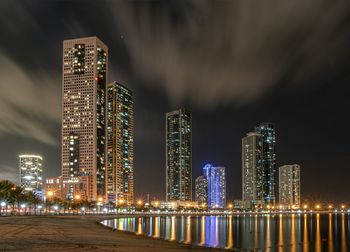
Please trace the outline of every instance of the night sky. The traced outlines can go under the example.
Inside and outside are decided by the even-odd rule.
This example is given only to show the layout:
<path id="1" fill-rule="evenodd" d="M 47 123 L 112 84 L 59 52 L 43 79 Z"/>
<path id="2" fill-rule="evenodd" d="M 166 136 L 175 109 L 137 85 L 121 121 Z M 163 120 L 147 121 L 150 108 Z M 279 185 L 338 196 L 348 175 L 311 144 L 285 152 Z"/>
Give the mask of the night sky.
<path id="1" fill-rule="evenodd" d="M 88 36 L 97 36 L 109 46 L 109 80 L 123 83 L 134 91 L 135 117 L 135 165 L 136 199 L 150 193 L 151 197 L 165 198 L 165 113 L 182 106 L 191 110 L 193 114 L 193 180 L 199 175 L 206 162 L 226 167 L 228 200 L 241 198 L 241 138 L 262 121 L 275 122 L 277 135 L 277 166 L 296 163 L 301 165 L 302 199 L 350 202 L 349 192 L 350 166 L 350 134 L 349 130 L 350 88 L 350 1 L 301 0 L 271 1 L 144 1 L 29 1 L 1 0 L 0 5 L 0 179 L 18 180 L 18 154 L 23 153 L 34 153 L 44 156 L 44 176 L 60 176 L 60 132 L 62 40 Z"/>

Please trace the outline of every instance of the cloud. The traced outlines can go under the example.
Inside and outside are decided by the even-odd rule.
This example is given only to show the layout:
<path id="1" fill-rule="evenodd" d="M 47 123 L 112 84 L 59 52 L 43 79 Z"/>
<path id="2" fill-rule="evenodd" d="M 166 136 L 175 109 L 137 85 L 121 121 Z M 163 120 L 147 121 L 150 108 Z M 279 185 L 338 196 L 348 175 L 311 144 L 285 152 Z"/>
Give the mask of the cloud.
<path id="1" fill-rule="evenodd" d="M 16 184 L 20 183 L 19 182 L 19 172 L 18 168 L 16 168 L 6 165 L 1 165 L 0 168 L 0 180 L 8 180 Z"/>
<path id="2" fill-rule="evenodd" d="M 308 1 L 245 1 L 184 1 L 154 4 L 106 1 L 108 17 L 112 21 L 111 30 L 118 26 L 124 35 L 124 39 L 135 75 L 140 77 L 146 84 L 164 88 L 173 104 L 180 104 L 187 100 L 201 107 L 209 107 L 228 104 L 245 104 L 255 101 L 279 84 L 304 84 L 320 72 L 330 71 L 330 64 L 341 64 L 348 46 L 349 29 L 345 21 L 350 9 L 348 1 L 334 2 L 314 0 Z"/>
<path id="3" fill-rule="evenodd" d="M 26 138 L 30 138 L 49 145 L 57 145 L 57 139 L 50 131 L 50 127 L 59 122 L 60 118 L 60 105 L 59 107 L 60 87 L 54 76 L 48 76 L 46 72 L 32 73 L 30 75 L 12 60 L 0 52 L 0 106 L 0 134 L 9 134 L 21 136 Z"/>

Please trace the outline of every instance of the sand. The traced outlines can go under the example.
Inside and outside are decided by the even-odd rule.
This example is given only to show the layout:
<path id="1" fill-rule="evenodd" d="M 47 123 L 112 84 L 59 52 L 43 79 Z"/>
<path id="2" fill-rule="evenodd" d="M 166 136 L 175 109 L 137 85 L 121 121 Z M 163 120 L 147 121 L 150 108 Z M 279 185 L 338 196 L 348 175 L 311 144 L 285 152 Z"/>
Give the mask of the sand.
<path id="1" fill-rule="evenodd" d="M 220 249 L 209 249 L 157 239 L 154 239 L 143 236 L 139 236 L 129 233 L 118 231 L 114 231 L 97 223 L 111 217 L 95 216 L 86 215 L 84 216 L 26 216 L 0 217 L 0 251 L 96 251 L 117 251 L 124 252 L 139 251 L 146 252 L 150 251 L 155 252 L 182 251 L 224 251 Z"/>

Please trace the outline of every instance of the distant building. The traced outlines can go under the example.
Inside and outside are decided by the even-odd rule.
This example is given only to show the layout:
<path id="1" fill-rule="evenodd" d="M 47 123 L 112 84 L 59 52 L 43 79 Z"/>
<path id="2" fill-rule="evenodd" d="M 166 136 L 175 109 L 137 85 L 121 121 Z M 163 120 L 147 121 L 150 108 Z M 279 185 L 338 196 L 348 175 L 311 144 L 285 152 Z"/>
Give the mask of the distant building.
<path id="1" fill-rule="evenodd" d="M 253 132 L 249 132 L 247 136 L 242 139 L 242 201 L 241 206 L 244 206 L 246 208 L 253 208 L 262 205 L 264 193 L 262 186 L 264 183 L 264 179 L 262 167 L 262 137 L 259 133 Z"/>
<path id="2" fill-rule="evenodd" d="M 275 151 L 276 137 L 275 128 L 274 124 L 270 123 L 261 123 L 259 126 L 255 127 L 255 131 L 261 135 L 262 139 L 262 152 L 261 156 L 262 172 L 262 188 L 264 203 L 264 205 L 275 205 L 276 203 L 277 188 L 276 187 L 276 155 Z"/>
<path id="3" fill-rule="evenodd" d="M 279 170 L 279 204 L 281 205 L 285 208 L 291 209 L 292 208 L 300 208 L 300 166 L 296 164 L 292 165 L 285 165 L 280 167 Z"/>
<path id="4" fill-rule="evenodd" d="M 208 182 L 208 190 L 207 203 L 209 208 L 224 208 L 226 205 L 226 181 L 225 168 L 223 167 L 215 167 L 210 164 L 206 164 L 203 169 L 203 173 Z"/>
<path id="5" fill-rule="evenodd" d="M 45 184 L 44 186 L 45 190 L 46 198 L 51 198 L 49 197 L 63 199 L 62 193 L 63 183 L 62 176 L 57 176 L 59 177 L 49 177 L 45 179 Z"/>
<path id="6" fill-rule="evenodd" d="M 45 191 L 46 199 L 54 199 L 56 198 L 65 200 L 66 199 L 73 201 L 77 201 L 84 200 L 88 201 L 91 197 L 89 194 L 92 180 L 92 176 L 84 175 L 83 176 L 79 176 L 72 180 L 63 180 L 62 176 L 46 178 L 45 181 Z"/>
<path id="7" fill-rule="evenodd" d="M 43 163 L 43 159 L 41 156 L 35 155 L 20 155 L 19 158 L 19 172 L 20 176 L 19 178 L 20 186 L 26 191 L 30 192 L 39 193 L 39 195 L 43 188 L 43 181 L 42 177 L 43 167 L 42 168 Z"/>
<path id="8" fill-rule="evenodd" d="M 208 183 L 207 179 L 203 176 L 199 176 L 195 181 L 195 191 L 196 201 L 200 204 L 207 204 L 207 197 Z"/>
<path id="9" fill-rule="evenodd" d="M 184 201 L 192 201 L 192 126 L 191 113 L 184 109 L 179 109 L 166 114 L 166 201 L 175 201 L 179 200 Z"/>
<path id="10" fill-rule="evenodd" d="M 108 201 L 115 203 L 118 202 L 123 202 L 128 205 L 134 204 L 134 123 L 133 100 L 132 91 L 117 82 L 108 83 L 107 94 L 107 189 Z"/>
<path id="11" fill-rule="evenodd" d="M 95 201 L 101 197 L 105 199 L 106 193 L 106 98 L 108 59 L 108 47 L 100 40 L 96 37 L 86 37 L 63 41 L 62 90 L 62 173 L 63 183 L 72 185 L 67 196 L 71 199 L 75 193 L 73 184 L 78 182 L 78 177 L 87 175 L 91 177 L 91 182 L 88 189 L 89 200 Z"/>
<path id="12" fill-rule="evenodd" d="M 156 208 L 165 209 L 170 209 L 174 210 L 182 208 L 188 208 L 192 209 L 193 208 L 198 209 L 199 207 L 199 205 L 197 201 L 151 201 L 151 206 Z"/>

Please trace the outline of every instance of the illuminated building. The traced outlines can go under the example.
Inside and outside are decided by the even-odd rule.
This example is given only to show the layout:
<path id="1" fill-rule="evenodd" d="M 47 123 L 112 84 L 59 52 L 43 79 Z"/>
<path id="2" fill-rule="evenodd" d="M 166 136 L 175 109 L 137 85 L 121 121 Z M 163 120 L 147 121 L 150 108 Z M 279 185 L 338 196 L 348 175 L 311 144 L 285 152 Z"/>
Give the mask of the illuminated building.
<path id="1" fill-rule="evenodd" d="M 19 178 L 20 186 L 25 190 L 23 191 L 28 191 L 36 193 L 40 193 L 42 191 L 43 187 L 42 175 L 43 169 L 42 165 L 43 163 L 43 159 L 41 156 L 35 155 L 20 155 L 19 158 L 19 172 L 20 176 Z"/>
<path id="2" fill-rule="evenodd" d="M 170 209 L 174 210 L 178 209 L 195 208 L 199 208 L 199 205 L 197 201 L 151 201 L 151 203 L 150 203 L 152 207 L 163 209 Z"/>
<path id="3" fill-rule="evenodd" d="M 205 203 L 206 205 L 207 201 L 207 194 L 208 186 L 207 179 L 203 176 L 199 176 L 195 181 L 195 191 L 196 201 L 200 204 Z"/>
<path id="4" fill-rule="evenodd" d="M 68 199 L 72 201 L 78 200 L 88 200 L 92 197 L 87 193 L 89 193 L 90 183 L 91 185 L 92 176 L 84 175 L 82 176 L 78 176 L 73 180 L 63 180 L 62 177 L 63 176 L 46 178 L 45 181 L 45 189 L 46 199 L 56 199 L 54 198 L 63 199 Z"/>
<path id="5" fill-rule="evenodd" d="M 57 176 L 59 177 L 49 177 L 45 179 L 45 185 L 44 185 L 46 197 L 49 198 L 56 198 L 63 199 L 62 195 L 62 191 L 63 183 L 62 176 Z"/>
<path id="6" fill-rule="evenodd" d="M 300 166 L 296 164 L 292 165 L 285 165 L 280 167 L 279 170 L 279 204 L 286 208 L 300 208 Z"/>
<path id="7" fill-rule="evenodd" d="M 203 173 L 205 178 L 207 179 L 208 187 L 207 200 L 207 204 L 209 208 L 224 208 L 226 205 L 226 187 L 225 168 L 223 167 L 214 167 L 214 166 L 210 164 L 206 164 L 203 169 Z"/>
<path id="8" fill-rule="evenodd" d="M 262 165 L 262 161 L 261 157 L 262 153 L 262 138 L 260 134 L 255 132 L 251 132 L 246 135 L 242 140 L 242 205 L 245 208 L 253 208 L 262 204 L 263 198 L 263 193 L 262 186 L 263 182 Z"/>
<path id="9" fill-rule="evenodd" d="M 106 129 L 106 87 L 107 81 L 108 49 L 106 45 L 96 37 L 81 38 L 68 40 L 63 42 L 62 111 L 62 178 L 64 183 L 72 185 L 67 196 L 71 199 L 75 193 L 73 184 L 78 183 L 78 176 L 87 176 L 91 177 L 87 194 L 90 200 L 96 201 L 99 197 L 105 197 L 106 193 Z"/>
<path id="10" fill-rule="evenodd" d="M 133 204 L 134 200 L 134 173 L 133 154 L 134 146 L 133 139 L 134 125 L 133 104 L 132 91 L 117 82 L 108 83 L 107 92 L 107 189 L 108 201 L 116 203 L 121 201 L 129 205 Z"/>
<path id="11" fill-rule="evenodd" d="M 178 200 L 187 201 L 192 201 L 192 128 L 191 113 L 184 109 L 179 109 L 166 114 L 166 201 L 173 201 Z"/>
<path id="12" fill-rule="evenodd" d="M 262 172 L 262 188 L 264 203 L 264 205 L 275 205 L 276 203 L 276 155 L 275 151 L 276 137 L 275 128 L 274 124 L 270 123 L 261 123 L 259 126 L 255 127 L 255 131 L 261 135 L 262 139 L 262 152 L 261 156 Z"/>

